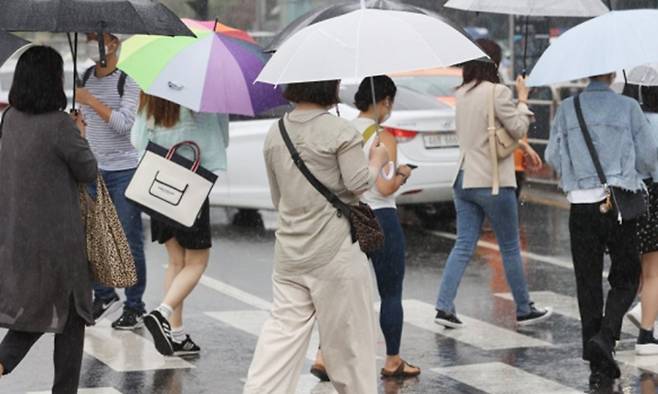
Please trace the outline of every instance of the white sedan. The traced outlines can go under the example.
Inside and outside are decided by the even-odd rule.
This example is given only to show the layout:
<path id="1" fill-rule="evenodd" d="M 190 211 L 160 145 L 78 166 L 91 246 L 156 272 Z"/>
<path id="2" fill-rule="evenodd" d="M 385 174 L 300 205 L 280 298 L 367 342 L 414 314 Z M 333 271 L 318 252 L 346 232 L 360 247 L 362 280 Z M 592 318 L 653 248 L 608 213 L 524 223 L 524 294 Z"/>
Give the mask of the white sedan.
<path id="1" fill-rule="evenodd" d="M 452 204 L 452 181 L 455 174 L 459 156 L 455 127 L 454 109 L 431 97 L 403 87 L 399 87 L 394 110 L 389 120 L 383 126 L 396 137 L 398 144 L 398 163 L 418 165 L 409 180 L 397 193 L 397 202 L 401 205 L 413 205 L 423 221 L 433 221 L 439 213 L 448 212 Z M 281 107 L 262 115 L 258 119 L 232 117 L 230 125 L 230 144 L 228 150 L 228 170 L 220 176 L 210 198 L 212 205 L 241 208 L 273 210 L 262 151 L 265 137 L 271 125 L 290 108 Z M 339 110 L 341 117 L 352 119 L 358 115 L 358 110 L 351 104 L 358 85 L 343 82 L 341 86 Z"/>

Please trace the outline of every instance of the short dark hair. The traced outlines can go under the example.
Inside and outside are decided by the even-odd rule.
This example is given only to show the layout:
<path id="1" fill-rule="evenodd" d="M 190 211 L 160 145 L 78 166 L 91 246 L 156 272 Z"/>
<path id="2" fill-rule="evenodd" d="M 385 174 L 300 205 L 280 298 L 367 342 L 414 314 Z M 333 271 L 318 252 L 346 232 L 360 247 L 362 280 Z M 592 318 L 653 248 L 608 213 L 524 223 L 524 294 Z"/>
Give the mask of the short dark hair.
<path id="1" fill-rule="evenodd" d="M 53 48 L 46 46 L 33 46 L 20 56 L 15 69 L 12 85 L 9 94 L 9 104 L 20 111 L 32 114 L 38 114 L 62 110 L 67 107 L 67 99 L 64 91 L 63 62 L 61 55 Z"/>
<path id="2" fill-rule="evenodd" d="M 488 39 L 479 39 L 474 42 L 485 52 L 489 59 L 482 59 L 474 60 L 464 63 L 462 67 L 463 78 L 463 82 L 460 87 L 474 81 L 476 82 L 473 88 L 479 85 L 482 81 L 486 81 L 494 83 L 500 83 L 500 79 L 498 69 L 502 56 L 502 48 L 495 42 Z"/>
<path id="3" fill-rule="evenodd" d="M 397 90 L 397 88 L 393 80 L 389 77 L 385 75 L 381 75 L 377 76 L 364 78 L 360 84 L 358 89 L 354 97 L 356 107 L 361 111 L 367 111 L 373 103 L 378 103 L 388 98 L 394 101 Z M 375 93 L 373 101 L 373 84 Z"/>
<path id="4" fill-rule="evenodd" d="M 328 81 L 321 81 L 294 83 L 288 84 L 284 92 L 284 97 L 288 100 L 294 103 L 311 103 L 327 107 L 332 106 L 339 103 L 338 89 L 340 82 L 339 80 L 330 80 Z"/>
<path id="5" fill-rule="evenodd" d="M 641 95 L 642 99 L 640 104 L 644 112 L 658 113 L 658 86 L 641 86 L 627 83 L 624 87 L 622 94 L 626 96 L 634 99 L 640 102 L 640 88 L 641 90 Z"/>

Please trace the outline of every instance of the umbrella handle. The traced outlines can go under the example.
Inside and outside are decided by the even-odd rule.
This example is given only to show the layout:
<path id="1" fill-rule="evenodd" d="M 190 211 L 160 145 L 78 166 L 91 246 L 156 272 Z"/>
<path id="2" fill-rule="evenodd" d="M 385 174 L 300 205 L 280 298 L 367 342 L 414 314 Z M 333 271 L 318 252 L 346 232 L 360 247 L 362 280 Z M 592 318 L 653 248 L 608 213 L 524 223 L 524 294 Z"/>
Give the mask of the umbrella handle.
<path id="1" fill-rule="evenodd" d="M 104 30 L 106 23 L 102 21 L 101 20 L 99 32 L 97 33 L 97 37 L 100 59 L 100 66 L 104 69 L 107 65 L 107 60 L 105 51 Z"/>
<path id="2" fill-rule="evenodd" d="M 525 78 L 527 74 L 527 58 L 528 38 L 528 34 L 529 16 L 525 15 L 525 22 L 524 43 L 523 64 L 522 74 L 523 78 Z"/>

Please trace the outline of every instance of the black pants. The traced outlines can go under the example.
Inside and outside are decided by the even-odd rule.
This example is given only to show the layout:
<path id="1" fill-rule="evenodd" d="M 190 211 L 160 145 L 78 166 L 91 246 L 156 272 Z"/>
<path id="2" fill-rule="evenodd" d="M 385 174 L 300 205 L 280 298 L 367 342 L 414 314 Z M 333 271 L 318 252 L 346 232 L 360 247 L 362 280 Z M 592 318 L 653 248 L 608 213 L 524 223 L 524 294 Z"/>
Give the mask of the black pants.
<path id="1" fill-rule="evenodd" d="M 578 300 L 581 318 L 583 346 L 594 336 L 600 333 L 607 342 L 614 343 L 614 339 L 619 339 L 623 317 L 633 302 L 638 288 L 641 266 L 638 245 L 637 220 L 625 221 L 620 225 L 612 211 L 604 215 L 599 212 L 599 203 L 594 204 L 571 204 L 569 224 L 571 243 L 571 248 L 575 271 Z M 609 253 L 612 263 L 608 280 L 611 287 L 604 304 L 602 283 L 603 261 L 605 251 Z M 587 360 L 586 354 L 582 357 Z"/>
<path id="2" fill-rule="evenodd" d="M 85 325 L 83 320 L 78 315 L 75 309 L 73 300 L 71 300 L 68 320 L 62 334 L 55 334 L 54 349 L 54 381 L 52 389 L 52 394 L 72 394 L 77 393 L 83 352 Z M 0 362 L 3 366 L 5 375 L 10 373 L 23 359 L 34 344 L 43 334 L 9 330 L 0 344 Z"/>

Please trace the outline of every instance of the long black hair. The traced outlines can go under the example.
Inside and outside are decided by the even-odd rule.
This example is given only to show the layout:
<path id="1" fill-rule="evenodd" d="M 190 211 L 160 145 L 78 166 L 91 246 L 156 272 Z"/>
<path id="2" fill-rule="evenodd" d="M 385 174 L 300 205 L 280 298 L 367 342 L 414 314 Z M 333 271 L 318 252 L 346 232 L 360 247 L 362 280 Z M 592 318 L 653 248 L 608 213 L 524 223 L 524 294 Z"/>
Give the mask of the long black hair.
<path id="1" fill-rule="evenodd" d="M 12 85 L 9 94 L 9 104 L 20 111 L 32 114 L 39 114 L 66 109 L 67 99 L 64 91 L 63 60 L 60 54 L 53 48 L 46 46 L 33 46 L 20 56 L 15 69 Z"/>
<path id="2" fill-rule="evenodd" d="M 385 75 L 379 75 L 377 76 L 364 78 L 360 84 L 358 89 L 354 97 L 356 108 L 363 112 L 367 111 L 372 104 L 378 103 L 387 98 L 394 100 L 397 90 L 397 88 L 393 80 L 389 77 Z M 374 101 L 373 98 L 373 83 L 374 87 Z"/>

